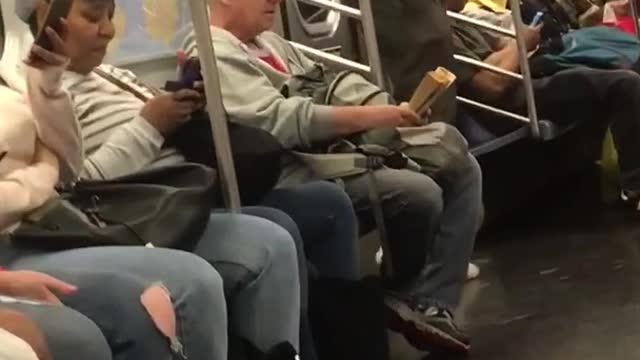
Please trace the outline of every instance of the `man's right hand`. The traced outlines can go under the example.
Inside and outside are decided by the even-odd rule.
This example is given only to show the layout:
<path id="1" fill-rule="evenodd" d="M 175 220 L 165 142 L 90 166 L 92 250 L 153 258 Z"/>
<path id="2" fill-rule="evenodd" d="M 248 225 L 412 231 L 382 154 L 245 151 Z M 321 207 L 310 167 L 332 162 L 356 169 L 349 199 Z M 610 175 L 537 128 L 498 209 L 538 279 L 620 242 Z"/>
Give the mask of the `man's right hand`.
<path id="1" fill-rule="evenodd" d="M 179 127 L 188 121 L 192 113 L 202 107 L 204 96 L 197 91 L 188 89 L 184 89 L 173 93 L 169 93 L 157 96 L 149 100 L 142 109 L 140 115 L 158 130 L 163 136 L 167 136 L 174 132 Z"/>
<path id="2" fill-rule="evenodd" d="M 22 298 L 27 300 L 38 301 L 51 304 L 60 305 L 61 302 L 56 295 L 67 295 L 77 292 L 77 287 L 42 273 L 31 271 L 6 271 L 0 273 L 0 295 L 5 295 L 17 298 Z"/>
<path id="3" fill-rule="evenodd" d="M 424 121 L 413 111 L 405 104 L 398 106 L 389 105 L 375 106 L 371 106 L 371 111 L 373 111 L 382 122 L 378 127 L 402 127 L 419 126 L 424 125 Z"/>
<path id="4" fill-rule="evenodd" d="M 524 37 L 526 46 L 528 52 L 536 50 L 540 43 L 541 37 L 541 31 L 543 26 L 542 24 L 535 27 L 526 27 L 526 31 L 524 33 Z"/>

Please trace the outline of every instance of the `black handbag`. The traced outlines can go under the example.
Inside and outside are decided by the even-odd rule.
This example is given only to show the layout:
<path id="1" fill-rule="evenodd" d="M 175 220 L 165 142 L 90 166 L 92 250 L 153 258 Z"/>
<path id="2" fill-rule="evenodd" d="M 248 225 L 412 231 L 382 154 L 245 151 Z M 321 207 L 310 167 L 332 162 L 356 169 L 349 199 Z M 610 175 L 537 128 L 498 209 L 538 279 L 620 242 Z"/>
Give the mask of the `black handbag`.
<path id="1" fill-rule="evenodd" d="M 17 247 L 46 250 L 60 250 L 93 246 L 128 245 L 163 247 L 189 250 L 193 248 L 203 233 L 214 205 L 216 175 L 214 170 L 198 164 L 186 164 L 157 168 L 107 181 L 81 181 L 73 185 L 70 189 L 62 190 L 59 198 L 53 200 L 39 212 L 28 217 L 11 236 L 12 244 Z"/>

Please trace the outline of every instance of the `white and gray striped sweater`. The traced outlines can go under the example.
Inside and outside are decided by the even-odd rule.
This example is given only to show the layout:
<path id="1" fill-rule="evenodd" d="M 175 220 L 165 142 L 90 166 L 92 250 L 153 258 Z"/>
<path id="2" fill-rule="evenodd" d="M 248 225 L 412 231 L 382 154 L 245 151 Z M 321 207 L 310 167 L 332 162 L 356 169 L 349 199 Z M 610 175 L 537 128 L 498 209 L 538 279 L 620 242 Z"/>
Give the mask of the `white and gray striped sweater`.
<path id="1" fill-rule="evenodd" d="M 86 157 L 83 177 L 90 179 L 108 179 L 132 173 L 148 167 L 175 164 L 185 160 L 174 148 L 163 148 L 164 138 L 153 126 L 139 115 L 144 103 L 134 95 L 92 72 L 88 75 L 66 72 L 64 80 L 64 86 L 71 96 L 83 138 Z M 140 82 L 132 72 L 107 65 L 101 65 L 100 69 L 112 75 L 118 79 L 132 86 L 151 98 L 153 93 Z"/>

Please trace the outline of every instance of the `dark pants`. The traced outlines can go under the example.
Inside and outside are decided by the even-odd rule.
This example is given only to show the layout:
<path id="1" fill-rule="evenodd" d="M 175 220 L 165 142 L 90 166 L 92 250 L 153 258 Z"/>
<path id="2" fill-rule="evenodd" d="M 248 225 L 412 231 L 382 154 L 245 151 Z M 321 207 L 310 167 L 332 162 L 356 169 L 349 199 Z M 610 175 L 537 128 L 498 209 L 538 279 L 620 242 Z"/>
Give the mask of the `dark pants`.
<path id="1" fill-rule="evenodd" d="M 552 76 L 533 80 L 533 84 L 538 111 L 541 118 L 548 119 L 558 123 L 567 123 L 577 120 L 602 122 L 604 126 L 609 125 L 618 152 L 623 188 L 634 193 L 640 193 L 640 75 L 632 71 L 626 70 L 604 70 L 585 68 L 578 68 L 559 72 Z M 519 108 L 524 109 L 524 97 L 522 89 L 518 89 Z"/>
<path id="2" fill-rule="evenodd" d="M 278 209 L 282 212 L 266 211 L 264 207 L 251 207 L 243 209 L 243 213 L 268 219 L 284 227 L 293 237 L 297 247 L 300 273 L 301 299 L 301 321 L 300 350 L 302 358 L 310 360 L 318 359 L 310 330 L 308 315 L 308 288 L 309 272 L 318 277 L 345 280 L 357 280 L 360 276 L 359 269 L 358 224 L 350 199 L 342 189 L 333 183 L 325 182 L 313 182 L 274 190 L 262 201 L 262 206 Z"/>

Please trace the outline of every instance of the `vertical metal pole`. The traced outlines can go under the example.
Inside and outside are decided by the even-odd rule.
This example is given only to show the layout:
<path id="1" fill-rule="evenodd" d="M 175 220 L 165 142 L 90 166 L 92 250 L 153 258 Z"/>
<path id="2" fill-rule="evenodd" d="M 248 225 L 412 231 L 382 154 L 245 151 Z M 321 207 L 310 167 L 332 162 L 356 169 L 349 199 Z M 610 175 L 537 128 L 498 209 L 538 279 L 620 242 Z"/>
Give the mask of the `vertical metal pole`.
<path id="1" fill-rule="evenodd" d="M 630 4 L 631 16 L 633 20 L 634 29 L 636 36 L 636 37 L 640 38 L 640 25 L 638 22 L 638 10 L 636 0 L 629 0 Z"/>
<path id="2" fill-rule="evenodd" d="M 207 0 L 188 0 L 190 4 L 191 15 L 195 32 L 199 55 L 202 67 L 207 97 L 207 109 L 210 115 L 211 125 L 218 164 L 219 175 L 222 186 L 223 196 L 228 209 L 235 212 L 239 211 L 241 206 L 238 185 L 230 143 L 226 115 L 223 104 L 215 52 L 212 42 L 209 21 Z"/>
<path id="3" fill-rule="evenodd" d="M 509 0 L 516 32 L 516 38 L 519 56 L 520 67 L 521 73 L 524 77 L 523 82 L 527 102 L 528 116 L 530 120 L 531 133 L 534 138 L 540 138 L 540 131 L 534 93 L 533 91 L 531 73 L 528 58 L 528 53 L 525 42 L 524 33 L 526 30 L 526 25 L 523 23 L 522 18 L 519 0 Z"/>
<path id="4" fill-rule="evenodd" d="M 385 89 L 385 84 L 380 57 L 375 25 L 373 17 L 373 12 L 370 0 L 359 0 L 359 3 L 361 15 L 361 21 L 363 29 L 363 33 L 367 55 L 371 72 L 372 79 L 380 88 Z M 383 0 L 387 2 L 391 0 Z"/>

